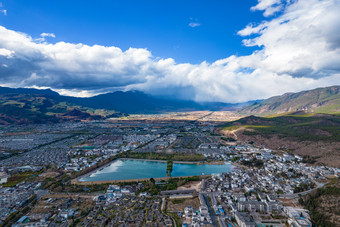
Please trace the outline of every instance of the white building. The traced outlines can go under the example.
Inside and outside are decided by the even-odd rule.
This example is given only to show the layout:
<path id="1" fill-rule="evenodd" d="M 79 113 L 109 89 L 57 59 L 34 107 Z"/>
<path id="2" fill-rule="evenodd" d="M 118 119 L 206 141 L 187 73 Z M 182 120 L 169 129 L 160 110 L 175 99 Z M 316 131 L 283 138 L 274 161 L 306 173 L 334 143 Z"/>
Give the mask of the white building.
<path id="1" fill-rule="evenodd" d="M 10 176 L 4 172 L 0 172 L 0 184 L 7 183 L 7 181 Z"/>

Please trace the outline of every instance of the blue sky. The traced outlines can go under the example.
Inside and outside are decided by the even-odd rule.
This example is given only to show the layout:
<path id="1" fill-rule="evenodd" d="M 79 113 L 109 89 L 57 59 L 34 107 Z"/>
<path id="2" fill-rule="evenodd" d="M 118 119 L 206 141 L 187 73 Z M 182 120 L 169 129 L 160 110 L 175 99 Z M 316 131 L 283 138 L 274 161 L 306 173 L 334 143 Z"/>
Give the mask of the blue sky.
<path id="1" fill-rule="evenodd" d="M 193 1 L 185 0 L 147 0 L 143 1 L 137 0 L 111 1 L 78 1 L 60 0 L 56 1 L 36 0 L 32 1 L 22 0 L 3 0 L 2 2 L 7 11 L 7 16 L 0 17 L 0 24 L 6 28 L 27 33 L 36 38 L 43 32 L 50 32 L 55 34 L 57 38 L 48 40 L 52 42 L 62 41 L 74 43 L 84 43 L 91 45 L 117 46 L 124 50 L 130 47 L 141 48 L 146 48 L 151 51 L 154 56 L 165 58 L 172 57 L 179 63 L 199 63 L 203 61 L 212 62 L 234 54 L 241 55 L 250 54 L 255 48 L 242 46 L 242 38 L 236 34 L 250 22 L 261 22 L 264 18 L 261 12 L 251 12 L 250 7 L 256 4 L 255 0 L 230 1 L 220 0 L 197 0 Z M 197 23 L 201 25 L 194 27 L 190 27 L 189 23 Z"/>
<path id="2" fill-rule="evenodd" d="M 0 86 L 17 87 L 50 88 L 62 94 L 82 97 L 120 90 L 139 90 L 149 94 L 199 101 L 217 101 L 233 103 L 266 98 L 288 92 L 295 92 L 324 86 L 340 85 L 340 0 L 286 0 L 198 1 L 181 0 L 108 1 L 22 0 L 0 0 Z"/>

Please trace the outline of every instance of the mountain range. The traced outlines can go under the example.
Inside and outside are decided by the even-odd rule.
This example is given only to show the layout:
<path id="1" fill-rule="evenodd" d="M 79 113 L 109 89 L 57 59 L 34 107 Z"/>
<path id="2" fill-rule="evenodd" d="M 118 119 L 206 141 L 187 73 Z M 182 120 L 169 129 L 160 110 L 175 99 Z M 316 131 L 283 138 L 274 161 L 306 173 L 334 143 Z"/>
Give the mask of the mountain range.
<path id="1" fill-rule="evenodd" d="M 213 111 L 229 110 L 236 111 L 244 115 L 254 115 L 265 116 L 300 111 L 312 113 L 336 113 L 340 112 L 340 86 L 333 86 L 331 87 L 321 88 L 295 93 L 289 93 L 260 101 L 252 101 L 244 103 L 233 104 L 220 102 L 211 102 L 201 103 L 193 101 L 167 98 L 149 95 L 139 91 L 119 91 L 86 98 L 63 96 L 49 89 L 15 88 L 0 87 L 0 124 L 41 123 L 51 123 L 65 121 L 96 120 L 113 117 L 118 117 L 130 114 L 153 114 L 171 112 L 208 110 Z"/>
<path id="2" fill-rule="evenodd" d="M 287 93 L 280 96 L 271 97 L 260 102 L 255 102 L 251 104 L 240 109 L 239 113 L 246 115 L 258 115 L 262 116 L 280 114 L 285 114 L 285 113 L 301 111 L 308 113 L 340 113 L 340 86 L 332 86 L 330 87 L 320 88 L 294 93 Z"/>
<path id="3" fill-rule="evenodd" d="M 61 97 L 68 102 L 87 107 L 97 109 L 102 109 L 113 110 L 118 111 L 122 113 L 135 114 L 141 114 L 160 113 L 178 111 L 185 111 L 208 110 L 216 111 L 219 110 L 233 110 L 246 105 L 250 103 L 240 103 L 234 104 L 219 102 L 198 102 L 187 100 L 183 100 L 154 96 L 146 94 L 140 91 L 129 91 L 125 92 L 121 91 L 116 92 L 103 94 L 87 98 L 82 98 L 65 96 Z"/>
<path id="4" fill-rule="evenodd" d="M 204 103 L 200 103 L 192 101 L 179 100 L 153 96 L 144 93 L 139 91 L 129 91 L 125 92 L 119 91 L 95 96 L 87 98 L 83 98 L 67 96 L 63 96 L 49 89 L 44 90 L 28 88 L 14 88 L 0 87 L 0 124 L 42 123 L 52 123 L 64 121 L 96 120 L 113 117 L 118 117 L 130 114 L 139 113 L 145 114 L 181 111 L 210 110 L 233 110 L 249 103 L 239 104 L 231 104 L 218 102 Z"/>

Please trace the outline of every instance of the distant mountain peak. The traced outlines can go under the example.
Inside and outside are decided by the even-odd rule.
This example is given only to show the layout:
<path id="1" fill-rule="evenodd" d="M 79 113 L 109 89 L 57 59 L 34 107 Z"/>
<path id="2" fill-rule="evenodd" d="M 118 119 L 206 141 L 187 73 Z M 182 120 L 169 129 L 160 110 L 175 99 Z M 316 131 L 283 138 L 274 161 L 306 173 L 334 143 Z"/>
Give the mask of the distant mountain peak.
<path id="1" fill-rule="evenodd" d="M 0 94 L 31 94 L 48 95 L 59 96 L 59 93 L 56 92 L 51 90 L 52 89 L 44 89 L 26 88 L 17 88 L 1 87 L 0 85 Z"/>

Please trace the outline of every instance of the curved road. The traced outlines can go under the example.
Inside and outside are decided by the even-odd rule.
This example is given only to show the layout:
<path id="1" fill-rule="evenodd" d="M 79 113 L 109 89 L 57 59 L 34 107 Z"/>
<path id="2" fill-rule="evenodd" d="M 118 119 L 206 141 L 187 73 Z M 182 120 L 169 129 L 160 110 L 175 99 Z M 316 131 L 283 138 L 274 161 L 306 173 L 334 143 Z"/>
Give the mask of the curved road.
<path id="1" fill-rule="evenodd" d="M 327 183 L 319 183 L 315 181 L 314 182 L 317 186 L 317 187 L 306 191 L 292 194 L 286 194 L 280 195 L 277 197 L 282 198 L 297 198 L 301 196 L 299 195 L 305 195 L 313 191 L 314 190 L 319 189 L 317 188 L 321 188 Z"/>

